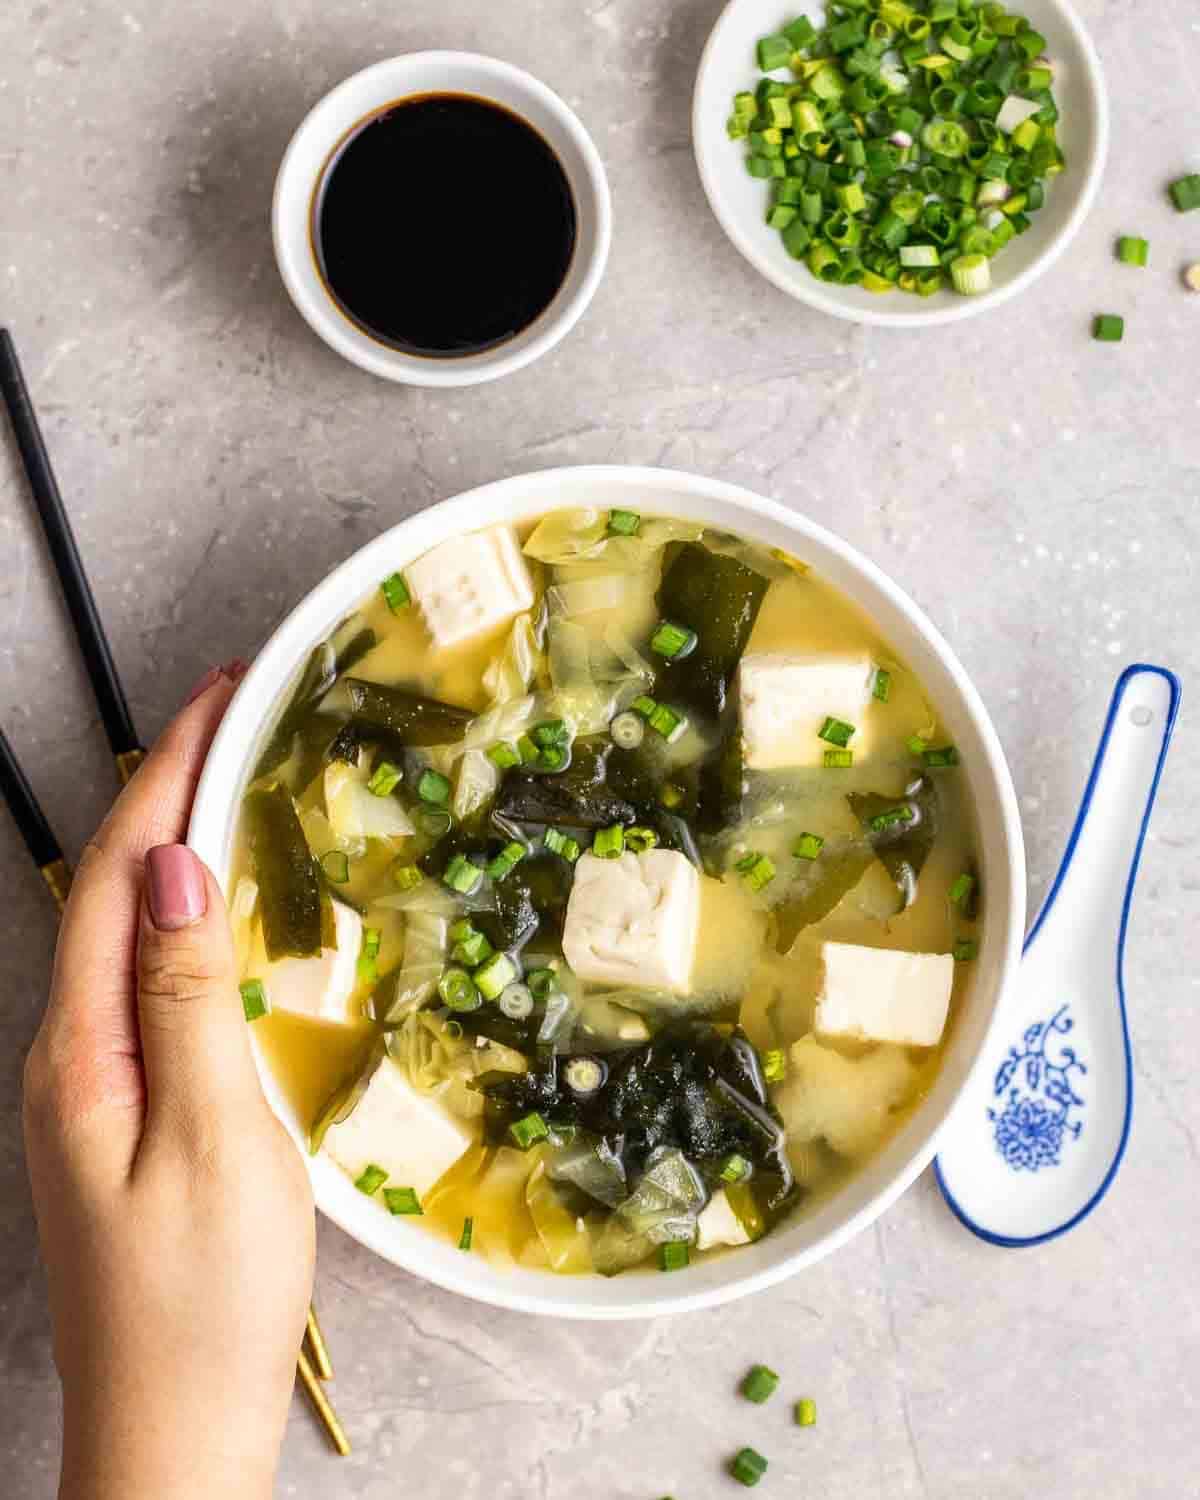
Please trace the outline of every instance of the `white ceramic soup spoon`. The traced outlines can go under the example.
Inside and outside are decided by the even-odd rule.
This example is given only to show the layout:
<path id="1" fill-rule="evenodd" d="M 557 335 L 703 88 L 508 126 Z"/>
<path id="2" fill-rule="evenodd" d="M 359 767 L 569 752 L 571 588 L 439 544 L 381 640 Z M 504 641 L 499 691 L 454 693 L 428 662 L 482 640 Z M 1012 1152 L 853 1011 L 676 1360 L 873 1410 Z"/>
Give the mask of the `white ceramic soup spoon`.
<path id="1" fill-rule="evenodd" d="M 1143 841 L 1176 717 L 1181 689 L 1175 675 L 1159 666 L 1133 665 L 1117 681 L 1095 760 L 1060 868 L 1024 946 L 1022 961 L 1002 1001 L 993 1052 L 984 1055 L 956 1107 L 934 1167 L 947 1203 L 965 1226 L 992 1243 L 1012 1247 L 1036 1244 L 1071 1230 L 1096 1206 L 1115 1178 L 1127 1143 L 1132 1107 L 1132 1064 L 1122 969 L 1125 936 Z"/>

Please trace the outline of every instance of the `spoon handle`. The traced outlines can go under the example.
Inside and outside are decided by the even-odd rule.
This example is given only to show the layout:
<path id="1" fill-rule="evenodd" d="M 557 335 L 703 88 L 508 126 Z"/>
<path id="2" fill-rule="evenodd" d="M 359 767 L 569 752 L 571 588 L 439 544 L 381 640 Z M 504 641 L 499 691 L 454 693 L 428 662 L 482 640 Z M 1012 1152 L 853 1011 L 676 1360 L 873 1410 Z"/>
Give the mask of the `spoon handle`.
<path id="1" fill-rule="evenodd" d="M 1062 952 L 1095 953 L 1096 945 L 1109 943 L 1115 934 L 1119 983 L 1126 927 L 1145 833 L 1178 710 L 1180 687 L 1177 677 L 1162 667 L 1138 664 L 1127 667 L 1116 684 L 1102 737 L 1074 826 L 1054 882 L 1025 942 L 1026 953 L 1039 940 L 1053 939 Z"/>

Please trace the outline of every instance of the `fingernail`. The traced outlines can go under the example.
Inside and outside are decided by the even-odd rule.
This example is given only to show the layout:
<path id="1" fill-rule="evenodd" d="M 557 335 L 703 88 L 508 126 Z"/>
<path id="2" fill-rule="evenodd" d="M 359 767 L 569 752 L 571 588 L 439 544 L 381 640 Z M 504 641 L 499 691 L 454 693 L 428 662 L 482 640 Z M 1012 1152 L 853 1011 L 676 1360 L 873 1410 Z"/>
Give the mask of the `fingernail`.
<path id="1" fill-rule="evenodd" d="M 207 891 L 202 866 L 193 852 L 185 845 L 171 844 L 153 847 L 146 854 L 147 901 L 153 924 L 161 931 L 174 931 L 189 926 L 204 916 L 207 909 Z"/>
<path id="2" fill-rule="evenodd" d="M 222 667 L 211 667 L 194 686 L 185 701 L 185 706 L 189 705 L 216 684 L 223 672 Z"/>
<path id="3" fill-rule="evenodd" d="M 220 672 L 236 685 L 246 674 L 249 669 L 249 664 L 239 657 L 236 657 L 221 667 Z"/>

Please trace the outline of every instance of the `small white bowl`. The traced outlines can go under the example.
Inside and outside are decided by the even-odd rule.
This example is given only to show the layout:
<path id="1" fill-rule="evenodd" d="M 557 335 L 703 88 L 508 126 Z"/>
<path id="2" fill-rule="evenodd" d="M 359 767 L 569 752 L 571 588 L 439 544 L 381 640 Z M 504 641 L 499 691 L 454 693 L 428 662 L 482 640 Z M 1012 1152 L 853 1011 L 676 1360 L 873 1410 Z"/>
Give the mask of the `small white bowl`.
<path id="1" fill-rule="evenodd" d="M 426 51 L 383 60 L 344 80 L 313 108 L 296 131 L 283 157 L 275 187 L 272 224 L 276 258 L 283 281 L 296 307 L 318 335 L 337 352 L 369 372 L 397 382 L 428 387 L 461 387 L 492 380 L 522 368 L 554 347 L 576 323 L 593 296 L 604 271 L 611 240 L 611 200 L 605 172 L 596 147 L 576 115 L 554 92 L 524 70 L 484 55 L 451 51 Z M 532 324 L 507 342 L 478 354 L 444 358 L 412 356 L 372 338 L 343 314 L 323 282 L 313 249 L 314 196 L 330 157 L 351 130 L 373 113 L 410 96 L 440 92 L 469 94 L 502 105 L 537 130 L 550 146 L 567 175 L 576 209 L 576 246 L 566 278 L 551 303 Z"/>
<path id="2" fill-rule="evenodd" d="M 765 223 L 770 185 L 747 174 L 745 141 L 731 141 L 725 131 L 735 92 L 752 89 L 761 75 L 756 61 L 756 42 L 803 13 L 819 24 L 825 10 L 824 0 L 730 0 L 712 30 L 700 62 L 693 98 L 693 144 L 701 180 L 713 211 L 731 241 L 761 274 L 792 296 L 834 316 L 861 323 L 893 327 L 920 327 L 959 321 L 1001 305 L 1028 287 L 1060 257 L 1082 224 L 1099 188 L 1108 149 L 1109 113 L 1099 54 L 1067 0 L 1023 0 L 1013 5 L 1047 38 L 1047 54 L 1055 61 L 1055 95 L 1062 113 L 1057 132 L 1068 169 L 1049 183 L 1045 206 L 1032 216 L 1031 229 L 1009 243 L 992 262 L 993 290 L 978 296 L 963 296 L 946 289 L 926 299 L 903 293 L 873 294 L 858 287 L 823 284 L 785 250 L 779 233 Z M 772 75 L 782 80 L 792 76 L 784 70 Z"/>
<path id="3" fill-rule="evenodd" d="M 585 466 L 512 477 L 447 500 L 391 528 L 354 554 L 303 600 L 268 641 L 239 688 L 212 746 L 197 792 L 189 832 L 191 845 L 229 891 L 240 805 L 247 782 L 280 705 L 310 652 L 386 576 L 450 537 L 498 523 L 519 523 L 557 507 L 627 508 L 694 519 L 796 554 L 862 608 L 920 677 L 961 756 L 974 810 L 988 910 L 966 1004 L 952 1031 L 943 1066 L 929 1094 L 880 1153 L 833 1197 L 809 1214 L 799 1213 L 760 1242 L 669 1276 L 654 1269 L 625 1272 L 615 1278 L 563 1276 L 525 1268 L 499 1269 L 383 1209 L 360 1193 L 330 1158 L 306 1156 L 318 1206 L 348 1233 L 386 1259 L 443 1287 L 493 1305 L 552 1316 L 600 1319 L 647 1317 L 716 1305 L 772 1285 L 840 1246 L 872 1222 L 930 1163 L 949 1113 L 987 1044 L 1002 991 L 1020 956 L 1025 910 L 1025 868 L 1020 822 L 1010 775 L 986 709 L 950 647 L 916 605 L 870 561 L 828 531 L 776 503 L 733 485 L 665 469 Z M 260 1056 L 260 1072 L 271 1103 L 303 1150 L 304 1129 Z"/>

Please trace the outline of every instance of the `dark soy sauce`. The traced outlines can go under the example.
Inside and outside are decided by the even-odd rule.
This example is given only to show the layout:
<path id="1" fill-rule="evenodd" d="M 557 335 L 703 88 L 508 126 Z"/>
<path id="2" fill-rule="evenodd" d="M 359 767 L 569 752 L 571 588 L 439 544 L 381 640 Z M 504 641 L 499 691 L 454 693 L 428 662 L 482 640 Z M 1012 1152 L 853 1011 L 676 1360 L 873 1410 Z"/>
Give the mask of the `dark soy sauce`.
<path id="1" fill-rule="evenodd" d="M 528 327 L 550 304 L 567 275 L 576 238 L 576 211 L 566 174 L 545 139 L 517 115 L 482 98 L 457 94 L 429 94 L 403 100 L 366 119 L 349 134 L 327 164 L 314 201 L 314 249 L 328 289 L 345 314 L 373 338 L 409 354 L 439 357 L 466 356 L 496 347 Z"/>

